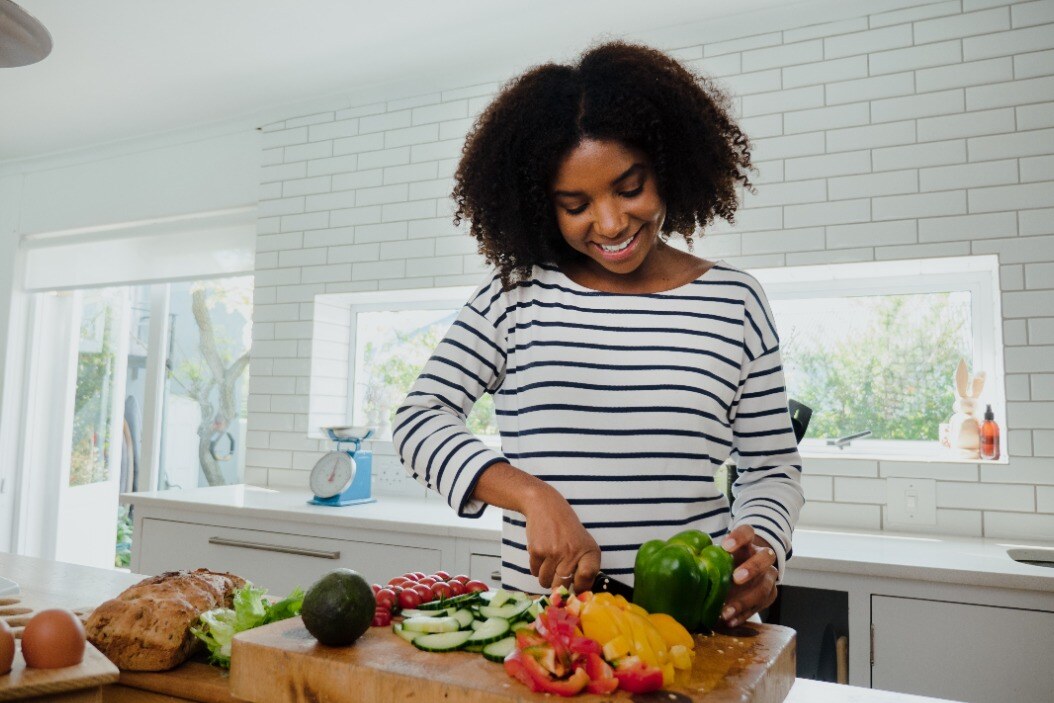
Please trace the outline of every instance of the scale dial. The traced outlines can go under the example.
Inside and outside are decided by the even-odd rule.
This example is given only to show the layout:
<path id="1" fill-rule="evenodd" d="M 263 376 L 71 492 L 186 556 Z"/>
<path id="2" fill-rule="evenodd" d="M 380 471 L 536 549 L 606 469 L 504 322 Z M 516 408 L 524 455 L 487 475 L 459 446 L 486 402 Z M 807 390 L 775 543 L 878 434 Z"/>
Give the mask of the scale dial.
<path id="1" fill-rule="evenodd" d="M 340 494 L 350 485 L 355 476 L 356 466 L 354 459 L 345 452 L 333 451 L 324 455 L 316 464 L 311 471 L 309 481 L 310 488 L 318 498 L 329 498 Z"/>

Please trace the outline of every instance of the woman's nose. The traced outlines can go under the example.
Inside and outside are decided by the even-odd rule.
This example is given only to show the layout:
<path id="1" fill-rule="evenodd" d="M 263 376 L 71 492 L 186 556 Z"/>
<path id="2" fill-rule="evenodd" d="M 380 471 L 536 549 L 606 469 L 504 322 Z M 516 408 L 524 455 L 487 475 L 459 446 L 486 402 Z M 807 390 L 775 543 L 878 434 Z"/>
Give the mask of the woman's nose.
<path id="1" fill-rule="evenodd" d="M 624 232 L 628 225 L 628 216 L 615 203 L 598 203 L 595 208 L 594 228 L 598 235 L 608 238 L 616 238 Z"/>

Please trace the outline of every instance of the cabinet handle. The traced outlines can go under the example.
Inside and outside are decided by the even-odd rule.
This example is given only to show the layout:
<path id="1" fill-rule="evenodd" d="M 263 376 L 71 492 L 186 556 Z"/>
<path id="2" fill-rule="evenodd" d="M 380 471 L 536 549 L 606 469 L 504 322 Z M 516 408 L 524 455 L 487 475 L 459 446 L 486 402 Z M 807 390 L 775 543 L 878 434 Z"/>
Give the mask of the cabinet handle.
<path id="1" fill-rule="evenodd" d="M 490 579 L 493 581 L 500 581 L 500 570 L 493 570 L 490 575 Z"/>
<path id="2" fill-rule="evenodd" d="M 259 550 L 336 560 L 340 558 L 340 551 L 326 551 L 278 545 L 229 539 L 220 537 L 210 537 L 208 540 L 209 544 Z"/>

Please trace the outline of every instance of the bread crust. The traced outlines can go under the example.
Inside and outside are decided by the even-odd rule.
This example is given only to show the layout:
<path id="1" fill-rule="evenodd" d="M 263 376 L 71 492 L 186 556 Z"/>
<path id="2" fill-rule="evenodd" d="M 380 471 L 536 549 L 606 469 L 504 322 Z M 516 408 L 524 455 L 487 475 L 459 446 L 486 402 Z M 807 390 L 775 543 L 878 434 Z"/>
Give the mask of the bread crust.
<path id="1" fill-rule="evenodd" d="M 233 593 L 246 582 L 234 574 L 198 569 L 194 571 L 166 572 L 146 579 L 128 588 L 117 597 L 103 603 L 92 612 L 86 624 L 87 639 L 120 669 L 134 671 L 162 671 L 178 666 L 195 653 L 202 644 L 189 630 L 196 623 L 201 613 L 214 608 L 232 606 Z"/>

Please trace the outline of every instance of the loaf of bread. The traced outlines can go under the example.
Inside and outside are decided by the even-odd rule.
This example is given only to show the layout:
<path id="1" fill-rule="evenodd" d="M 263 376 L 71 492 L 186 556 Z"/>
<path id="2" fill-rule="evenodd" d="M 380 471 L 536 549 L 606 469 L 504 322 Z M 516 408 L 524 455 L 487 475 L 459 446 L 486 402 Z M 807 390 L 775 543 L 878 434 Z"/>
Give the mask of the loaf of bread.
<path id="1" fill-rule="evenodd" d="M 200 569 L 193 571 L 167 572 L 144 580 L 121 593 L 117 598 L 104 602 L 92 612 L 86 624 L 88 640 L 120 669 L 135 671 L 163 671 L 177 666 L 192 656 L 202 643 L 190 632 L 190 627 L 196 624 L 201 613 L 217 607 L 231 607 L 233 593 L 246 582 L 235 575 Z"/>

